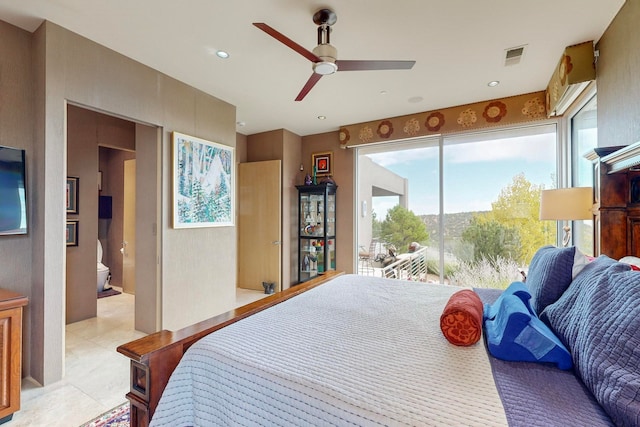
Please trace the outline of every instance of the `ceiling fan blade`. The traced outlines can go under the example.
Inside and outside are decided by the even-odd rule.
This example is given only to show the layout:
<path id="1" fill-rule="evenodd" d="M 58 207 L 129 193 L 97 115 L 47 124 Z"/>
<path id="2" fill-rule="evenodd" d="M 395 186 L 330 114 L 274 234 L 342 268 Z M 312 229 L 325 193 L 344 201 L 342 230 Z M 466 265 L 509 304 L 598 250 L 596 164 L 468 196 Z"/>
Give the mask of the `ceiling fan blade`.
<path id="1" fill-rule="evenodd" d="M 336 64 L 338 67 L 338 71 L 352 71 L 375 70 L 398 70 L 411 69 L 416 61 L 405 61 L 383 60 L 336 60 Z"/>
<path id="2" fill-rule="evenodd" d="M 319 62 L 322 60 L 313 53 L 276 30 L 264 23 L 253 23 L 253 25 L 260 29 L 274 38 L 292 49 L 308 59 L 313 62 Z"/>
<path id="3" fill-rule="evenodd" d="M 322 76 L 321 74 L 313 73 L 308 80 L 296 98 L 295 101 L 300 101 L 304 98 L 320 79 Z"/>

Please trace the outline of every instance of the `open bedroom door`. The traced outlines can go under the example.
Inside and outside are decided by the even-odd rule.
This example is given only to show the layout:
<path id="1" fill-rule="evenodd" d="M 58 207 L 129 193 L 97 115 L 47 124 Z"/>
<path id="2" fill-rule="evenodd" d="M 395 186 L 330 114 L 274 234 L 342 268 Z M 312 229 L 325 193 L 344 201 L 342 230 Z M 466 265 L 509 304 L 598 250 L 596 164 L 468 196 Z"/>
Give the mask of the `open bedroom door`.
<path id="1" fill-rule="evenodd" d="M 271 282 L 275 284 L 274 291 L 281 290 L 282 277 L 281 266 L 282 239 L 281 220 L 282 216 L 281 189 L 281 161 L 277 160 L 256 162 L 240 163 L 238 171 L 238 287 L 247 289 L 264 290 L 262 282 Z"/>

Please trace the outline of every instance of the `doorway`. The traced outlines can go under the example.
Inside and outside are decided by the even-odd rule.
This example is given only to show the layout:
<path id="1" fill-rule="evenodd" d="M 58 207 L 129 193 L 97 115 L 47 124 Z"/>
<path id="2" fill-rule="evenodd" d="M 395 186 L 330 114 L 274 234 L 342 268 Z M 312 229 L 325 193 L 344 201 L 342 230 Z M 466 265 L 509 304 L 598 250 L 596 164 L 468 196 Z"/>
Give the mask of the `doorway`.
<path id="1" fill-rule="evenodd" d="M 101 204 L 111 205 L 111 212 L 101 212 L 105 209 L 100 209 L 99 219 L 98 236 L 103 248 L 103 258 L 102 262 L 110 271 L 110 285 L 120 288 L 126 293 L 135 294 L 135 166 L 136 151 L 99 146 L 99 175 L 103 178 L 100 193 Z M 102 203 L 106 199 L 109 203 Z"/>
<path id="2" fill-rule="evenodd" d="M 120 250 L 124 241 L 125 161 L 134 160 L 135 168 L 129 167 L 128 192 L 134 194 L 129 199 L 129 213 L 131 217 L 128 240 L 130 253 L 135 261 L 129 270 L 131 287 L 125 290 L 136 294 L 135 309 L 135 329 L 148 334 L 157 331 L 160 325 L 159 300 L 159 258 L 160 236 L 157 225 L 160 221 L 161 149 L 162 132 L 160 128 L 141 124 L 69 104 L 67 108 L 67 174 L 78 178 L 78 211 L 69 220 L 75 221 L 78 231 L 77 246 L 67 246 L 66 324 L 72 323 L 93 317 L 97 315 L 96 272 L 96 241 L 99 237 L 103 245 L 103 263 L 110 268 L 113 285 L 123 286 L 123 254 Z M 112 197 L 110 218 L 99 218 L 99 195 Z M 145 194 L 145 198 L 135 198 L 136 194 Z M 118 220 L 121 226 L 113 226 Z"/>

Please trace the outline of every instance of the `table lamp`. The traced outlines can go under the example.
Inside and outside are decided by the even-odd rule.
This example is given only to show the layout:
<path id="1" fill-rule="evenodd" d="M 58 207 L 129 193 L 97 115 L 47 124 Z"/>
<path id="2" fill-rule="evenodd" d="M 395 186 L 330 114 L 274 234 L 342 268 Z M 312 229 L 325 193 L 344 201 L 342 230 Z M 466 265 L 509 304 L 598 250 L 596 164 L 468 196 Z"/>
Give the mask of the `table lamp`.
<path id="1" fill-rule="evenodd" d="M 593 219 L 593 191 L 591 187 L 574 187 L 548 190 L 542 190 L 540 204 L 540 220 L 557 220 L 566 221 L 564 227 L 563 247 L 566 247 L 571 239 L 571 228 L 568 221 Z"/>

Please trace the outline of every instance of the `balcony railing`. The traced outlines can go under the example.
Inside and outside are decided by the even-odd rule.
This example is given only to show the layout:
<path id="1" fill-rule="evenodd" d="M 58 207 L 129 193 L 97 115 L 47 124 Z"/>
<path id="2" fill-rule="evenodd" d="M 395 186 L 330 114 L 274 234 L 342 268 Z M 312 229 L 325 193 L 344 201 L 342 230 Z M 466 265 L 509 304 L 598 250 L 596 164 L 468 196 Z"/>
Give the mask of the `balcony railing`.
<path id="1" fill-rule="evenodd" d="M 361 262 L 359 269 L 359 274 L 364 275 L 370 275 L 395 279 L 427 282 L 427 247 L 423 247 L 412 253 L 405 253 L 397 255 L 395 261 L 385 266 L 377 262 Z"/>
<path id="2" fill-rule="evenodd" d="M 382 277 L 406 280 L 427 282 L 427 248 L 423 247 L 414 252 L 410 253 L 399 254 L 396 261 L 382 268 Z"/>

